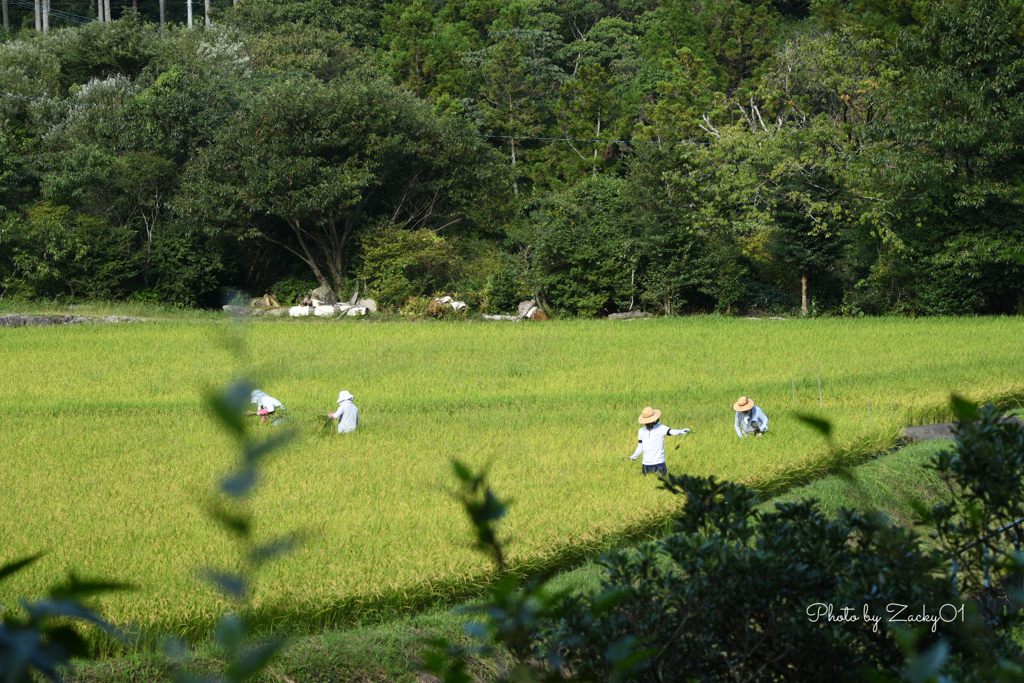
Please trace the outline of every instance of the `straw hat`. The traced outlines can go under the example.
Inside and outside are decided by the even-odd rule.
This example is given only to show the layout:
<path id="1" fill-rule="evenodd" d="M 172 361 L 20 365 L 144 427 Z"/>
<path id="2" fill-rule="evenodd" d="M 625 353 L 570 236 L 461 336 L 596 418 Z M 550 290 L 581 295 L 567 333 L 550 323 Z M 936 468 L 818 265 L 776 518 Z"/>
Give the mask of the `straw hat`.
<path id="1" fill-rule="evenodd" d="M 637 421 L 641 424 L 648 424 L 653 423 L 659 420 L 662 412 L 651 407 L 645 407 Z"/>
<path id="2" fill-rule="evenodd" d="M 751 399 L 747 397 L 740 397 L 738 401 L 733 405 L 734 410 L 738 412 L 745 412 L 752 409 L 755 405 Z"/>

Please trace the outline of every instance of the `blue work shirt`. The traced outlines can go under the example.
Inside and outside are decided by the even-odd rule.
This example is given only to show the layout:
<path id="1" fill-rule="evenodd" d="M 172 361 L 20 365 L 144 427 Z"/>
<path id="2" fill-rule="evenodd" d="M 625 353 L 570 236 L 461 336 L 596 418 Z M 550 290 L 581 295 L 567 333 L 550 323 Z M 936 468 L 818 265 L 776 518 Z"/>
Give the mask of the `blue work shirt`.
<path id="1" fill-rule="evenodd" d="M 751 410 L 743 412 L 737 411 L 735 415 L 735 429 L 739 438 L 743 437 L 745 433 L 754 433 L 757 428 L 762 432 L 766 432 L 768 428 L 768 419 L 764 412 L 756 405 Z"/>

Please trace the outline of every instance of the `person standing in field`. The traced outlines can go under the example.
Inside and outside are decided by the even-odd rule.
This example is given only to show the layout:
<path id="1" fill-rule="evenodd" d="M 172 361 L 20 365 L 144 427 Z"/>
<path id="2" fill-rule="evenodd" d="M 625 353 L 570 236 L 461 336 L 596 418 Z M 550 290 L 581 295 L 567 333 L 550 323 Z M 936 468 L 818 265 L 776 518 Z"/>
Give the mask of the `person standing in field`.
<path id="1" fill-rule="evenodd" d="M 743 438 L 747 434 L 755 434 L 759 436 L 767 432 L 768 428 L 768 419 L 764 412 L 748 397 L 740 397 L 733 407 L 735 411 L 735 429 L 739 438 Z"/>
<path id="2" fill-rule="evenodd" d="M 338 433 L 348 433 L 353 431 L 358 427 L 359 413 L 358 409 L 354 404 L 354 396 L 347 391 L 341 391 L 337 400 L 338 406 L 337 411 L 327 416 L 333 419 L 338 419 L 338 425 L 337 429 Z"/>
<path id="3" fill-rule="evenodd" d="M 636 460 L 642 453 L 642 474 L 656 473 L 666 477 L 667 473 L 665 461 L 664 440 L 666 436 L 685 435 L 691 431 L 687 429 L 672 429 L 659 423 L 661 411 L 646 406 L 637 420 L 642 425 L 638 431 L 638 445 L 630 460 Z"/>

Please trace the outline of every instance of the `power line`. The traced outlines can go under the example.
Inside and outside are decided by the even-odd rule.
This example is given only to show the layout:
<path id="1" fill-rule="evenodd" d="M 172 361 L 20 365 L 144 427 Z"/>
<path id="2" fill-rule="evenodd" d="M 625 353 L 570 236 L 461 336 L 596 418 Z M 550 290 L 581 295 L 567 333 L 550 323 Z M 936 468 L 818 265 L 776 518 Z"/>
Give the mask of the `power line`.
<path id="1" fill-rule="evenodd" d="M 94 19 L 71 13 L 60 10 L 49 8 L 48 14 L 57 18 L 63 19 L 81 24 L 88 23 L 95 20 Z M 35 11 L 35 7 L 34 3 L 27 0 L 7 0 L 13 5 L 28 9 Z"/>
<path id="2" fill-rule="evenodd" d="M 551 142 L 620 142 L 624 144 L 695 144 L 703 146 L 711 146 L 711 142 L 697 142 L 690 140 L 686 140 L 683 142 L 663 142 L 659 140 L 604 140 L 595 138 L 575 137 L 524 137 L 517 135 L 485 135 L 481 134 L 480 137 L 494 137 L 505 140 L 545 140 Z"/>
<path id="3" fill-rule="evenodd" d="M 481 135 L 481 137 L 504 139 L 527 140 L 557 141 L 578 142 L 624 143 L 625 144 L 662 144 L 658 141 L 644 141 L 622 140 L 589 139 L 567 138 L 535 137 L 512 136 L 491 135 Z"/>

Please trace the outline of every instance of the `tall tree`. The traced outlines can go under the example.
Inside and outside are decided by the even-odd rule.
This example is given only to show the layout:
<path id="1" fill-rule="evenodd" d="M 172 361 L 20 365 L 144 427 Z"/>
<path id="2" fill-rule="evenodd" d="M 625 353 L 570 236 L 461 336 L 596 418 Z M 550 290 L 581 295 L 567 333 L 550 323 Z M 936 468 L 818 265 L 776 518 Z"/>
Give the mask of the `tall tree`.
<path id="1" fill-rule="evenodd" d="M 893 235 L 889 240 L 879 239 L 879 253 L 905 265 L 895 271 L 915 293 L 922 311 L 933 313 L 971 313 L 1024 311 L 1024 268 L 1012 257 L 1024 240 L 1024 199 L 1019 190 L 1024 169 L 1024 8 L 1009 0 L 950 1 L 936 4 L 920 30 L 906 30 L 901 39 L 901 56 L 907 72 L 902 95 L 872 127 L 873 144 L 865 157 L 871 172 L 862 174 L 869 193 L 876 198 L 868 213 L 881 235 Z M 879 274 L 892 277 L 894 269 L 883 269 Z M 899 248 L 906 259 L 890 253 Z"/>
<path id="2" fill-rule="evenodd" d="M 407 229 L 449 230 L 468 218 L 474 198 L 487 190 L 494 157 L 466 125 L 435 116 L 429 106 L 377 77 L 364 71 L 326 85 L 310 81 L 292 81 L 268 87 L 253 96 L 219 133 L 214 144 L 201 151 L 190 166 L 181 207 L 240 237 L 254 237 L 271 242 L 302 260 L 321 284 L 340 288 L 346 279 L 358 235 L 369 228 L 391 226 Z"/>

